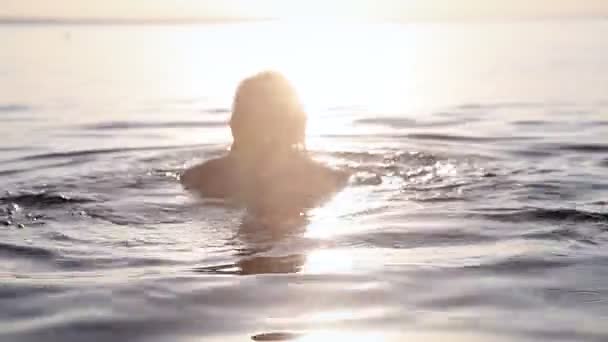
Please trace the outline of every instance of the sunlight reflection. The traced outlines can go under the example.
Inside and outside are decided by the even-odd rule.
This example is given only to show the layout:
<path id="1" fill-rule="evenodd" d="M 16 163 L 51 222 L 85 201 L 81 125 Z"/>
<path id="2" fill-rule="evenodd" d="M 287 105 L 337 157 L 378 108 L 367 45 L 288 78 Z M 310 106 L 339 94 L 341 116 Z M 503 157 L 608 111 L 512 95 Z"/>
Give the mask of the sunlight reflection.
<path id="1" fill-rule="evenodd" d="M 312 274 L 337 273 L 345 273 L 352 272 L 353 268 L 353 261 L 352 250 L 319 249 L 312 252 L 307 255 L 306 262 L 302 268 L 302 272 Z"/>
<path id="2" fill-rule="evenodd" d="M 329 239 L 340 234 L 357 232 L 366 228 L 359 224 L 355 224 L 353 216 L 354 214 L 369 210 L 373 205 L 369 200 L 368 194 L 364 188 L 348 187 L 338 193 L 330 200 L 322 206 L 310 210 L 311 222 L 307 227 L 305 237 L 320 239 Z"/>
<path id="3" fill-rule="evenodd" d="M 364 342 L 372 341 L 376 342 L 387 341 L 387 337 L 383 334 L 379 333 L 353 332 L 348 333 L 338 332 L 316 332 L 301 336 L 293 341 L 300 342 L 318 342 L 339 341 L 360 342 Z"/>

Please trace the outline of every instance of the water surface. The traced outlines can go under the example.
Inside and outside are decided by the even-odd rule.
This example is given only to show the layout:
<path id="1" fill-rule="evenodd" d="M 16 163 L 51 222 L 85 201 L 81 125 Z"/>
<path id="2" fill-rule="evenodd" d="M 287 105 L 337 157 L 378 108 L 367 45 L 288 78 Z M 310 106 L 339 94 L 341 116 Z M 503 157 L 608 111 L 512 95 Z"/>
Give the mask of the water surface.
<path id="1" fill-rule="evenodd" d="M 0 27 L 0 137 L 0 339 L 8 341 L 79 341 L 83 339 L 124 341 L 367 340 L 488 341 L 605 341 L 608 337 L 608 251 L 608 40 L 608 23 L 601 21 L 465 24 L 353 25 L 257 23 L 222 25 L 149 26 L 4 25 Z M 232 93 L 239 79 L 267 67 L 285 71 L 301 92 L 310 114 L 309 146 L 315 158 L 356 173 L 346 189 L 325 205 L 285 221 L 250 217 L 242 210 L 217 201 L 198 200 L 181 189 L 177 176 L 189 165 L 223 154 L 230 143 L 228 121 Z"/>

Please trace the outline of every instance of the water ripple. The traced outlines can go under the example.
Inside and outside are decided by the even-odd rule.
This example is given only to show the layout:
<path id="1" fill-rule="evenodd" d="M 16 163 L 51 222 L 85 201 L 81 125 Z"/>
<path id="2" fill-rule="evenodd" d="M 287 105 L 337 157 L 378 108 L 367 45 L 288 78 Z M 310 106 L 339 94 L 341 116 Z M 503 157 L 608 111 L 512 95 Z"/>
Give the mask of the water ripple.
<path id="1" fill-rule="evenodd" d="M 21 112 L 26 111 L 32 109 L 28 106 L 19 104 L 0 104 L 0 112 Z"/>
<path id="2" fill-rule="evenodd" d="M 26 193 L 4 196 L 6 197 L 0 197 L 0 203 L 13 203 L 21 206 L 32 207 L 40 207 L 57 206 L 69 204 L 76 204 L 94 202 L 95 200 L 91 198 L 80 197 L 76 196 L 70 196 L 59 193 L 52 193 L 42 192 L 40 193 Z"/>
<path id="3" fill-rule="evenodd" d="M 602 144 L 596 143 L 598 144 L 560 144 L 544 145 L 539 148 L 554 150 L 575 152 L 586 153 L 608 153 L 608 144 Z"/>
<path id="4" fill-rule="evenodd" d="M 48 249 L 40 247 L 22 245 L 0 242 L 0 253 L 5 257 L 15 257 L 13 256 L 32 258 L 36 259 L 47 260 L 55 258 L 57 255 L 56 253 Z"/>
<path id="5" fill-rule="evenodd" d="M 136 129 L 161 128 L 187 128 L 224 127 L 227 123 L 224 121 L 178 121 L 156 122 L 123 121 L 115 121 L 111 122 L 108 122 L 82 126 L 83 129 L 90 130 L 113 130 Z"/>
<path id="6" fill-rule="evenodd" d="M 515 222 L 546 221 L 562 221 L 582 223 L 586 222 L 593 223 L 608 223 L 608 213 L 602 212 L 595 212 L 573 209 L 559 209 L 537 208 L 525 208 L 527 209 L 505 210 L 509 212 L 499 212 L 482 214 L 482 216 L 493 220 L 507 222 Z"/>

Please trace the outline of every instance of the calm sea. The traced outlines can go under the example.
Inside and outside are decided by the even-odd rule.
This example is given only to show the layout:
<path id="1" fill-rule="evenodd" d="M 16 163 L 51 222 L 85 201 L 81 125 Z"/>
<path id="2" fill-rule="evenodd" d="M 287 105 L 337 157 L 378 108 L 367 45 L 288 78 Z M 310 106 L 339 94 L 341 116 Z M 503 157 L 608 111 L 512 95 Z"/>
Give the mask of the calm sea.
<path id="1" fill-rule="evenodd" d="M 0 25 L 0 341 L 335 341 L 608 341 L 608 38 L 608 20 L 493 23 L 336 24 L 325 22 L 188 25 Z M 269 230 L 265 221 L 247 217 L 243 211 L 216 201 L 198 200 L 182 190 L 177 177 L 185 167 L 225 152 L 230 143 L 228 121 L 232 94 L 240 78 L 265 69 L 282 70 L 298 88 L 309 112 L 309 147 L 315 158 L 356 173 L 347 188 L 325 205 Z"/>

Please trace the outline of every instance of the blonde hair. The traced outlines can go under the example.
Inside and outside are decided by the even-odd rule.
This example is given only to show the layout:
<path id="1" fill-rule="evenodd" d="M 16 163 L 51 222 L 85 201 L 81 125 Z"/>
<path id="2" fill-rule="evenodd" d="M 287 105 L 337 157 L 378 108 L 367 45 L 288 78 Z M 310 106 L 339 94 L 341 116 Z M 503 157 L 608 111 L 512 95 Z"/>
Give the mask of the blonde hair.
<path id="1" fill-rule="evenodd" d="M 230 122 L 233 139 L 232 151 L 250 151 L 254 153 L 271 153 L 280 149 L 305 149 L 306 114 L 295 90 L 291 84 L 282 74 L 272 71 L 266 71 L 247 78 L 240 83 L 235 94 Z"/>

